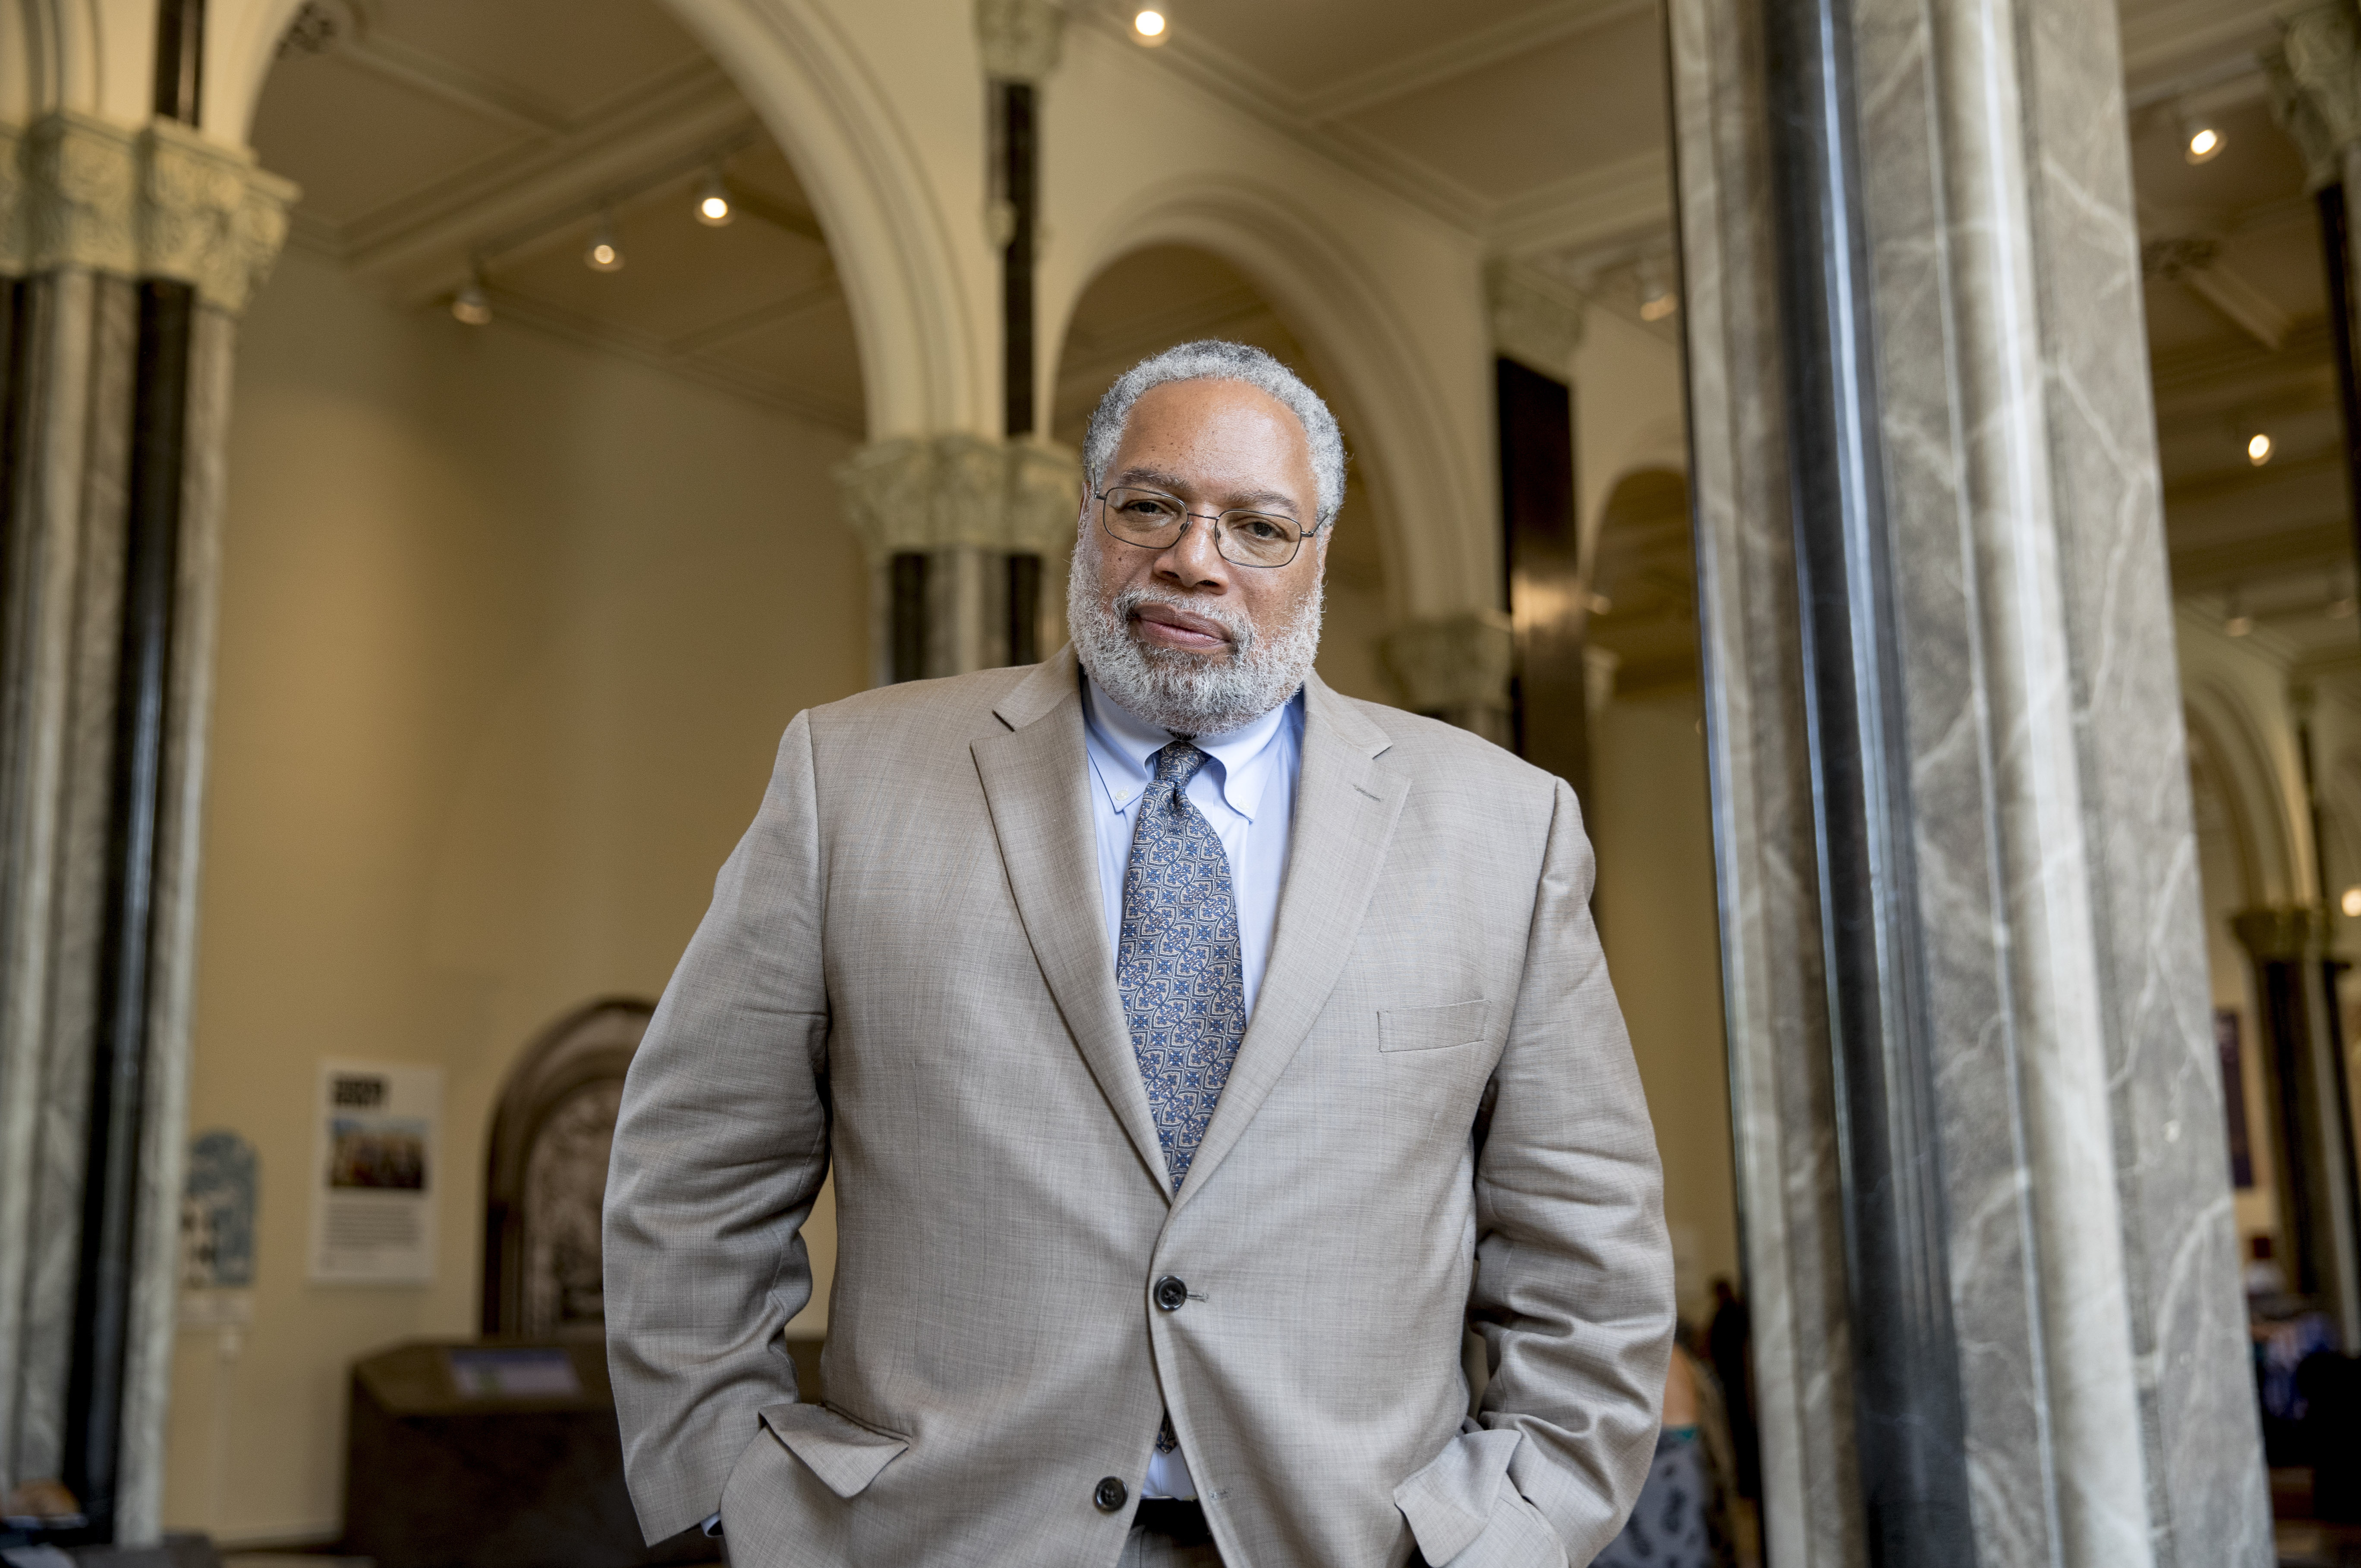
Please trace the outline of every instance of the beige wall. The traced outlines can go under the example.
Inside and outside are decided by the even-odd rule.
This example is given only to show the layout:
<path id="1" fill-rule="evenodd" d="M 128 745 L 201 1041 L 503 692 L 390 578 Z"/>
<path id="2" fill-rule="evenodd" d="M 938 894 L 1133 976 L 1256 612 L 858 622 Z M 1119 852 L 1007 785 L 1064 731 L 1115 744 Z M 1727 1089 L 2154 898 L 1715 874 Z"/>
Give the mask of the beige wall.
<path id="1" fill-rule="evenodd" d="M 208 801 L 192 1129 L 236 1129 L 259 1147 L 262 1183 L 254 1323 L 233 1364 L 212 1330 L 183 1329 L 175 1379 L 167 1519 L 235 1541 L 325 1532 L 338 1522 L 346 1368 L 355 1356 L 411 1335 L 468 1335 L 478 1327 L 482 1171 L 489 1111 L 513 1055 L 554 1017 L 595 997 L 657 994 L 708 898 L 711 876 L 756 806 L 778 734 L 795 711 L 863 685 L 865 579 L 828 473 L 851 440 L 650 371 L 497 324 L 483 330 L 375 302 L 319 259 L 296 252 L 253 308 L 241 337 L 225 556 L 218 696 Z M 417 1288 L 311 1286 L 303 1278 L 313 1066 L 324 1055 L 438 1064 L 446 1075 L 436 1282 Z"/>
<path id="2" fill-rule="evenodd" d="M 1664 1170 L 1666 1217 L 1673 1234 L 1681 1311 L 1700 1326 L 1710 1310 L 1710 1280 L 1718 1275 L 1739 1280 L 1739 1248 L 1708 784 L 1699 708 L 1692 694 L 1644 700 L 1616 699 L 1593 717 L 1591 832 L 1599 863 L 1596 906 L 1608 960 L 1648 1097 Z"/>

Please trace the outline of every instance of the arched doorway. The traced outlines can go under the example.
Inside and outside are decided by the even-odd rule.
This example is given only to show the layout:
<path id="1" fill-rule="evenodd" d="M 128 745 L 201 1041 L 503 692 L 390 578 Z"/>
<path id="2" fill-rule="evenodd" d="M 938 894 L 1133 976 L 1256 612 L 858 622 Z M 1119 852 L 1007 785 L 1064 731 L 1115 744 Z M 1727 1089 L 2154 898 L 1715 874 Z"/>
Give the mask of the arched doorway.
<path id="1" fill-rule="evenodd" d="M 354 1359 L 401 1340 L 471 1338 L 481 1325 L 488 1161 L 500 1093 L 526 1042 L 582 996 L 660 992 L 763 789 L 778 735 L 794 711 L 866 686 L 865 571 L 830 474 L 869 428 L 871 395 L 853 302 L 811 192 L 733 81 L 657 0 L 533 1 L 493 7 L 360 2 L 298 12 L 252 116 L 258 156 L 306 186 L 294 243 L 242 323 L 232 408 L 191 1107 L 194 1128 L 241 1131 L 260 1151 L 259 1256 L 243 1356 L 214 1332 L 182 1332 L 177 1348 L 164 1514 L 228 1543 L 329 1540 L 339 1525 L 344 1378 Z M 331 1057 L 439 1072 L 432 1248 L 405 1279 L 364 1287 L 313 1280 L 305 1261 L 316 1062 Z M 823 1212 L 807 1233 L 824 1266 L 831 1235 Z M 543 1315 L 555 1330 L 584 1314 L 559 1302 Z M 699 220 L 718 194 L 729 222 Z M 603 241 L 621 266 L 589 264 Z"/>
<path id="2" fill-rule="evenodd" d="M 1078 450 L 1090 413 L 1110 383 L 1136 362 L 1168 346 L 1198 338 L 1220 337 L 1260 346 L 1297 371 L 1332 404 L 1342 426 L 1348 454 L 1357 453 L 1352 400 L 1316 353 L 1312 353 L 1243 273 L 1223 258 L 1195 247 L 1160 244 L 1121 256 L 1095 276 L 1081 295 L 1069 320 L 1052 386 L 1051 434 Z M 1373 465 L 1356 461 L 1349 466 L 1346 499 L 1329 544 L 1324 619 L 1318 668 L 1323 679 L 1347 695 L 1385 702 L 1397 701 L 1378 654 L 1380 642 L 1393 618 L 1385 541 L 1391 519 L 1385 488 Z"/>

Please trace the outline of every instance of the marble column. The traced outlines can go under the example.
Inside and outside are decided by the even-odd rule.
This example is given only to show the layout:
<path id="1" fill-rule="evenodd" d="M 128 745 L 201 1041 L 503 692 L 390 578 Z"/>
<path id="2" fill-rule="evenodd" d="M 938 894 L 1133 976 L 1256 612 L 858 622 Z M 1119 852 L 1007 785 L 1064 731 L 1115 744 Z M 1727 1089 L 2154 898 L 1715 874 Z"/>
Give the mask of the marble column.
<path id="1" fill-rule="evenodd" d="M 116 1215 L 127 1227 L 128 1303 L 117 1380 L 114 1533 L 128 1544 L 155 1538 L 160 1514 L 164 1408 L 170 1358 L 198 848 L 229 372 L 235 321 L 282 243 L 294 188 L 181 126 L 163 119 L 139 128 L 60 114 L 22 127 L 0 126 L 0 288 L 7 298 L 5 439 L 0 440 L 0 1480 L 11 1485 L 74 1472 L 68 1434 L 90 1423 L 73 1403 L 93 1086 L 108 1002 L 110 863 L 119 859 L 126 563 L 136 504 L 170 522 L 167 571 L 157 582 L 168 641 L 154 650 L 159 712 L 147 727 L 150 890 L 138 1017 L 117 1020 L 119 1038 L 137 1040 L 131 1202 Z M 143 291 L 180 301 L 172 473 L 159 471 L 137 422 L 155 362 L 142 360 Z"/>
<path id="2" fill-rule="evenodd" d="M 2309 905 L 2242 910 L 2233 920 L 2233 931 L 2252 963 L 2266 1080 L 2272 1113 L 2274 1190 L 2286 1194 L 2284 1229 L 2290 1256 L 2290 1288 L 2317 1298 L 2338 1324 L 2345 1346 L 2361 1348 L 2361 1213 L 2357 1212 L 2348 1087 L 2340 1053 L 2334 1006 L 2336 972 L 2328 954 L 2331 923 L 2324 910 Z"/>
<path id="3" fill-rule="evenodd" d="M 1487 271 L 1488 303 L 1495 352 L 1495 403 L 1507 598 L 1515 645 L 1510 692 L 1511 742 L 1521 756 L 1565 779 L 1587 806 L 1591 801 L 1585 638 L 1589 606 L 1588 565 L 1580 555 L 1575 461 L 1572 359 L 1581 339 L 1583 301 L 1555 280 L 1502 261 Z"/>
<path id="4" fill-rule="evenodd" d="M 1079 457 L 1053 443 L 1029 438 L 1003 442 L 970 433 L 891 439 L 862 447 L 836 470 L 850 522 L 863 542 L 871 566 L 873 651 L 875 684 L 961 674 L 1046 656 L 1064 641 L 1065 579 L 1078 518 L 1081 478 Z"/>
<path id="5" fill-rule="evenodd" d="M 1769 1555 L 1785 1564 L 2266 1565 L 2273 1551 L 2244 1328 L 2196 883 L 2114 14 L 2102 0 L 1671 1 L 1670 19 L 1708 718 L 1741 1180 L 1762 1399 Z"/>

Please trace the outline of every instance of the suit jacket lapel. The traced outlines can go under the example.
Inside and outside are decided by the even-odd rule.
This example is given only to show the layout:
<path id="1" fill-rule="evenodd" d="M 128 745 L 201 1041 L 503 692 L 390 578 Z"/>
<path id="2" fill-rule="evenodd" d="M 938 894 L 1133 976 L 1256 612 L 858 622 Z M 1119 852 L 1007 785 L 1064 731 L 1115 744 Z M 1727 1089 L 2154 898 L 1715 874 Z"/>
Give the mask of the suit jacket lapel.
<path id="1" fill-rule="evenodd" d="M 1234 1066 L 1174 1208 L 1186 1205 L 1236 1143 L 1314 1024 L 1349 955 L 1407 795 L 1408 781 L 1375 761 L 1391 742 L 1384 731 L 1313 677 L 1306 685 L 1306 722 L 1289 856 L 1268 965 Z"/>
<path id="2" fill-rule="evenodd" d="M 1090 1069 L 1156 1182 L 1169 1196 L 1170 1179 L 1116 985 L 1114 957 L 1106 937 L 1086 763 L 1078 665 L 1070 649 L 1040 665 L 994 709 L 1010 731 L 972 742 L 972 750 L 1020 917 L 1051 992 Z"/>

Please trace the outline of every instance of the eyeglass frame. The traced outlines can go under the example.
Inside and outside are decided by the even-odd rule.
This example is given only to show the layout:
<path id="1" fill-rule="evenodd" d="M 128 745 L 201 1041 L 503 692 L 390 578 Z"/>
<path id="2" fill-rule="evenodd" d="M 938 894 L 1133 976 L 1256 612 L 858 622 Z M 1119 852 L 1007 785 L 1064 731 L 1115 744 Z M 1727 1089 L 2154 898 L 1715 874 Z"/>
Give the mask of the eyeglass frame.
<path id="1" fill-rule="evenodd" d="M 1184 499 L 1144 486 L 1112 485 L 1092 496 L 1100 504 L 1102 531 L 1109 537 L 1132 547 L 1158 551 L 1176 549 L 1185 538 L 1191 521 L 1202 519 L 1215 524 L 1215 554 L 1226 563 L 1249 569 L 1278 570 L 1291 565 L 1300 555 L 1302 544 L 1319 535 L 1327 524 L 1317 521 L 1308 528 L 1298 519 L 1281 513 L 1256 508 L 1229 509 L 1218 513 L 1199 513 L 1189 510 Z M 1147 544 L 1116 533 L 1107 522 L 1107 496 L 1118 488 L 1168 499 L 1181 507 L 1181 526 L 1171 541 L 1162 544 Z M 1285 561 L 1268 564 L 1237 561 L 1221 552 L 1221 519 L 1234 515 L 1271 518 L 1288 522 L 1300 530 L 1294 550 Z"/>

